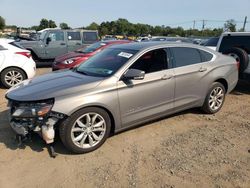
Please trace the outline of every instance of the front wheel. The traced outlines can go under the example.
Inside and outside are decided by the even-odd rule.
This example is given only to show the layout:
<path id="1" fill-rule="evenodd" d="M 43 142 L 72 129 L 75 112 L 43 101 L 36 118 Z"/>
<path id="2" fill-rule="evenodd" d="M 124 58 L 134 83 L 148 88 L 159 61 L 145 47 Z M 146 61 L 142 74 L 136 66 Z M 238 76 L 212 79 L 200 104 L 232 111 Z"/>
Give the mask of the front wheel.
<path id="1" fill-rule="evenodd" d="M 111 127 L 111 123 L 110 118 L 108 114 L 105 110 L 98 108 L 94 107 L 85 108 L 80 110 L 76 112 L 63 122 L 59 127 L 60 138 L 65 146 L 70 150 L 75 153 L 85 153 L 90 152 L 100 147 L 105 141 L 109 135 Z"/>
<path id="2" fill-rule="evenodd" d="M 219 111 L 223 105 L 224 103 L 226 91 L 225 92 L 225 88 L 222 83 L 216 82 L 214 83 L 213 83 L 206 97 L 203 105 L 202 108 L 203 111 L 209 114 L 213 114 Z"/>

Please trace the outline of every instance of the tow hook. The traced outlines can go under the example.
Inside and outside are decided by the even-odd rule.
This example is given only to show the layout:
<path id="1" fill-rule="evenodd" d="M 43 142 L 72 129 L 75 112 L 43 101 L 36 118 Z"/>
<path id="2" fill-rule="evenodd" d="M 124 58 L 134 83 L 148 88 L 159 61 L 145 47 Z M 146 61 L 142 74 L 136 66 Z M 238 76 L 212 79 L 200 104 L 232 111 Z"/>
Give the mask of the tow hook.
<path id="1" fill-rule="evenodd" d="M 30 135 L 29 137 L 17 134 L 15 137 L 15 141 L 17 141 L 17 147 L 21 148 L 24 147 L 24 142 L 28 140 L 32 140 L 31 139 Z"/>
<path id="2" fill-rule="evenodd" d="M 48 151 L 50 155 L 50 157 L 55 158 L 57 157 L 55 156 L 59 155 L 55 152 L 54 145 L 52 142 L 51 144 L 47 144 Z"/>

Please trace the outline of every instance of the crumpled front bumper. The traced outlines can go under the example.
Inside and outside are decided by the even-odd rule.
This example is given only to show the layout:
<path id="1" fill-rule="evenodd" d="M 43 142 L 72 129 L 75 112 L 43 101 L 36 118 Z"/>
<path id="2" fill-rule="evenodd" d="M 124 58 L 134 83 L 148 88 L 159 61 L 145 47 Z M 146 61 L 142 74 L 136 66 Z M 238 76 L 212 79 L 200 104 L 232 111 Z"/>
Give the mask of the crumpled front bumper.
<path id="1" fill-rule="evenodd" d="M 29 132 L 28 128 L 24 126 L 21 124 L 14 122 L 10 122 L 10 125 L 14 132 L 19 135 L 26 136 Z"/>

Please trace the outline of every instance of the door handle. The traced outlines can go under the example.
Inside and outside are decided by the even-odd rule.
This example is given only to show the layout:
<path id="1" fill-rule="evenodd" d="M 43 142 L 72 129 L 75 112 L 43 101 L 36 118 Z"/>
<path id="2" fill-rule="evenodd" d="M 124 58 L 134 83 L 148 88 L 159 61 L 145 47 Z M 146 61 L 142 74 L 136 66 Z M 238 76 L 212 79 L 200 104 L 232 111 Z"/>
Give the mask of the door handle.
<path id="1" fill-rule="evenodd" d="M 199 72 L 203 72 L 207 71 L 207 68 L 203 67 L 200 67 Z"/>
<path id="2" fill-rule="evenodd" d="M 66 43 L 60 43 L 60 45 L 66 45 Z"/>
<path id="3" fill-rule="evenodd" d="M 161 79 L 163 80 L 167 80 L 173 78 L 173 75 L 163 75 Z"/>

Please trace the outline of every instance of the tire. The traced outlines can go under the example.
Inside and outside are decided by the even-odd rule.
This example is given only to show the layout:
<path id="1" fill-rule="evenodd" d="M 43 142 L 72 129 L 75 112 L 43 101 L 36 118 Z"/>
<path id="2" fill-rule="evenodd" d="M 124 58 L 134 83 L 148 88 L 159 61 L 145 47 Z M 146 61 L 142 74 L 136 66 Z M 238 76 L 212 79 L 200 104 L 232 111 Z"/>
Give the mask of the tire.
<path id="1" fill-rule="evenodd" d="M 101 146 L 106 140 L 110 133 L 111 127 L 111 121 L 109 116 L 107 112 L 100 108 L 92 107 L 88 107 L 78 111 L 73 114 L 59 125 L 59 132 L 61 140 L 66 148 L 71 151 L 75 153 L 80 154 L 90 152 L 95 150 Z"/>
<path id="2" fill-rule="evenodd" d="M 225 99 L 226 91 L 224 85 L 218 82 L 214 82 L 208 92 L 203 105 L 202 108 L 203 111 L 208 114 L 213 114 L 218 112 L 222 107 L 224 103 Z"/>
<path id="3" fill-rule="evenodd" d="M 29 49 L 27 49 L 31 51 L 31 54 L 32 58 L 35 62 L 39 62 L 39 58 L 38 57 L 33 51 Z"/>
<path id="4" fill-rule="evenodd" d="M 224 52 L 223 54 L 229 55 L 233 57 L 238 61 L 240 65 L 239 72 L 242 73 L 243 73 L 246 68 L 248 67 L 249 61 L 249 57 L 246 51 L 240 48 L 236 47 L 232 48 Z"/>
<path id="5" fill-rule="evenodd" d="M 13 67 L 9 67 L 11 68 L 8 68 L 2 71 L 1 76 L 1 81 L 3 85 L 7 88 L 9 88 L 17 84 L 26 79 L 27 79 L 27 77 L 24 71 L 18 68 Z"/>

